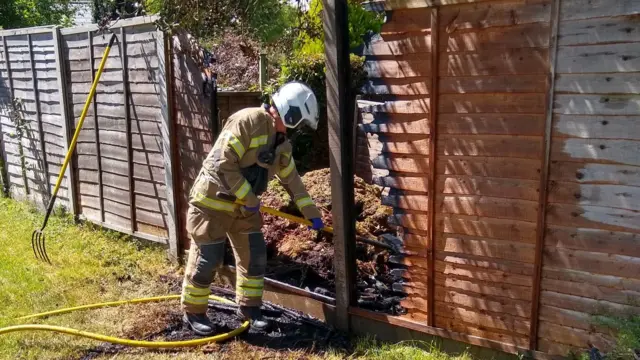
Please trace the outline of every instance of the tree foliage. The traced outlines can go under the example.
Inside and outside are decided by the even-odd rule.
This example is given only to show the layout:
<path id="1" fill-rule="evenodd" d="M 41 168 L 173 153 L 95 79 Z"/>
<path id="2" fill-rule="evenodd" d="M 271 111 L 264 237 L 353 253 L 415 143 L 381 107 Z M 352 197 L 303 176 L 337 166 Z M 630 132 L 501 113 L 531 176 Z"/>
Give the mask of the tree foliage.
<path id="1" fill-rule="evenodd" d="M 293 26 L 295 35 L 291 51 L 284 56 L 280 64 L 281 71 L 279 77 L 273 81 L 265 91 L 265 98 L 286 82 L 295 80 L 304 82 L 312 88 L 318 100 L 319 108 L 319 128 L 314 132 L 308 132 L 304 129 L 291 130 L 289 134 L 294 147 L 294 157 L 300 160 L 299 164 L 301 172 L 329 166 L 328 135 L 326 103 L 326 68 L 324 54 L 324 37 L 322 0 L 311 0 L 308 11 L 300 14 Z M 364 42 L 364 35 L 370 32 L 379 32 L 382 24 L 382 19 L 380 15 L 367 11 L 361 6 L 362 0 L 348 0 L 349 44 L 351 48 L 356 48 Z M 351 94 L 358 94 L 366 75 L 364 68 L 364 58 L 352 54 L 350 58 L 351 74 Z"/>
<path id="2" fill-rule="evenodd" d="M 120 19 L 124 19 L 145 14 L 144 5 L 135 0 L 92 0 L 92 15 L 93 21 L 99 24 Z"/>
<path id="3" fill-rule="evenodd" d="M 0 0 L 0 27 L 7 29 L 51 25 L 59 25 L 68 26 L 72 24 L 72 20 L 75 13 L 75 9 L 70 0 Z"/>
<path id="4" fill-rule="evenodd" d="M 296 47 L 298 52 L 302 54 L 324 54 L 324 34 L 322 14 L 323 10 L 323 4 L 322 0 L 311 0 L 309 6 L 309 10 L 300 17 L 298 26 L 300 31 L 296 40 Z M 362 44 L 363 38 L 368 32 L 379 33 L 383 21 L 381 15 L 365 10 L 362 6 L 362 0 L 348 0 L 348 14 L 349 42 L 350 48 L 354 48 Z"/>
<path id="5" fill-rule="evenodd" d="M 296 9 L 286 0 L 147 0 L 145 4 L 148 13 L 158 13 L 162 18 L 164 23 L 171 25 L 178 25 L 199 39 L 221 38 L 227 31 L 249 37 L 264 44 L 268 44 L 277 41 L 289 31 L 296 15 Z"/>

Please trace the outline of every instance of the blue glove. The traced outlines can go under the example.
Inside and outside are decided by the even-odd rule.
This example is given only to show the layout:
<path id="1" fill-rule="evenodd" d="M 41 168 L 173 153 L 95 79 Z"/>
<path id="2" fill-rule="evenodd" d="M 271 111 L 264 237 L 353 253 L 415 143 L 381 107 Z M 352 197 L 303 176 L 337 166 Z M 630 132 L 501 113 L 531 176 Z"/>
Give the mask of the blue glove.
<path id="1" fill-rule="evenodd" d="M 322 230 L 320 229 L 324 228 L 324 224 L 321 218 L 313 218 L 309 220 L 312 222 L 312 225 L 307 228 L 315 230 Z"/>
<path id="2" fill-rule="evenodd" d="M 258 212 L 260 209 L 261 205 L 259 202 L 257 205 L 253 207 L 243 206 L 243 210 L 246 212 L 253 213 Z"/>

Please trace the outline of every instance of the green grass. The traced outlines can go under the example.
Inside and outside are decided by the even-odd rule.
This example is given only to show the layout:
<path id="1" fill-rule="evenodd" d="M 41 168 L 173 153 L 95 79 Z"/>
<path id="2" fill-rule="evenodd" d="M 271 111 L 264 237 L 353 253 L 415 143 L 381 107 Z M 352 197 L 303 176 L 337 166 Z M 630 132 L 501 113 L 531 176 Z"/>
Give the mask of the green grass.
<path id="1" fill-rule="evenodd" d="M 77 225 L 67 217 L 52 217 L 46 230 L 48 251 L 54 265 L 48 265 L 34 259 L 31 247 L 31 232 L 42 224 L 42 215 L 27 205 L 0 197 L 0 327 L 16 324 L 15 317 L 56 309 L 99 302 L 169 294 L 169 285 L 162 281 L 161 275 L 180 276 L 179 270 L 167 262 L 164 248 L 145 242 L 139 242 L 114 232 L 104 231 L 89 225 Z M 450 356 L 424 343 L 406 342 L 390 345 L 365 338 L 356 341 L 353 353 L 349 354 L 337 350 L 319 354 L 304 350 L 292 351 L 276 351 L 235 340 L 222 344 L 211 344 L 200 348 L 167 351 L 127 348 L 117 353 L 99 354 L 91 359 L 148 360 L 191 359 L 274 359 L 292 360 L 296 359 L 319 360 L 356 359 L 391 360 L 470 360 L 469 355 Z M 164 303 L 128 306 L 79 312 L 32 322 L 65 326 L 94 332 L 140 339 L 152 330 L 165 327 L 167 314 L 179 312 L 176 301 Z M 101 344 L 96 341 L 44 332 L 22 332 L 0 336 L 0 359 L 79 359 Z"/>
<path id="2" fill-rule="evenodd" d="M 455 355 L 448 354 L 441 351 L 436 347 L 428 343 L 417 341 L 406 341 L 393 344 L 378 342 L 371 338 L 362 338 L 357 341 L 355 353 L 352 357 L 356 359 L 379 360 L 472 360 L 471 356 L 466 353 Z"/>
<path id="3" fill-rule="evenodd" d="M 427 343 L 416 341 L 410 341 L 393 344 L 379 342 L 371 338 L 361 338 L 356 341 L 354 353 L 348 354 L 341 351 L 331 351 L 320 354 L 309 353 L 303 350 L 289 351 L 275 351 L 250 345 L 240 341 L 235 341 L 223 346 L 215 344 L 197 353 L 191 352 L 169 353 L 152 353 L 142 350 L 134 350 L 125 354 L 119 354 L 115 359 L 122 360 L 140 360 L 145 359 L 158 360 L 181 359 L 205 359 L 228 360 L 252 359 L 287 360 L 373 360 L 473 360 L 468 354 L 450 355 L 441 351 Z M 113 355 L 105 355 L 94 359 L 106 360 L 114 358 Z"/>
<path id="4" fill-rule="evenodd" d="M 170 288 L 159 280 L 159 275 L 169 273 L 171 269 L 163 248 L 132 240 L 113 232 L 100 231 L 89 225 L 77 226 L 67 217 L 52 217 L 46 230 L 48 253 L 54 265 L 48 265 L 35 259 L 31 247 L 31 232 L 41 225 L 43 217 L 30 206 L 0 197 L 0 305 L 0 327 L 15 324 L 14 317 L 65 307 L 121 299 L 167 294 Z M 0 359 L 64 359 L 73 357 L 95 343 L 69 337 L 40 332 L 11 334 L 0 337 Z M 112 334 L 122 332 L 121 325 L 116 319 L 122 313 L 128 310 L 123 308 L 81 312 L 52 318 L 41 323 L 65 325 L 92 331 L 99 331 Z"/>

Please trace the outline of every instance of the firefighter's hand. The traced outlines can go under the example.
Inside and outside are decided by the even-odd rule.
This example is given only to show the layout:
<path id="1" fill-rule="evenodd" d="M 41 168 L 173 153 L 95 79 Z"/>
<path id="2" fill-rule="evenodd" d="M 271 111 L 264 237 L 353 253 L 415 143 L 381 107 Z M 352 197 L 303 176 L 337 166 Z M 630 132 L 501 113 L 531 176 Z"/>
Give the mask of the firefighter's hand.
<path id="1" fill-rule="evenodd" d="M 259 201 L 258 204 L 254 206 L 242 206 L 241 211 L 246 215 L 250 215 L 259 212 L 260 210 L 261 205 Z"/>
<path id="2" fill-rule="evenodd" d="M 311 229 L 316 230 L 322 230 L 320 229 L 324 228 L 324 224 L 321 218 L 314 218 L 309 220 L 312 222 L 312 225 L 307 228 Z"/>
<path id="3" fill-rule="evenodd" d="M 243 206 L 243 210 L 247 212 L 254 213 L 259 211 L 261 206 L 259 203 L 258 205 L 251 207 L 247 206 Z"/>

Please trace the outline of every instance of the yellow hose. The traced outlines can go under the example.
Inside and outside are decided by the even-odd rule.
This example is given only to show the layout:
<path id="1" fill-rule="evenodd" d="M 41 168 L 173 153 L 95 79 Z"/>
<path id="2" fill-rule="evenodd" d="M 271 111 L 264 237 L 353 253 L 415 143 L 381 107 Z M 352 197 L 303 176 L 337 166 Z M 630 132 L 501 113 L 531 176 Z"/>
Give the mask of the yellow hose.
<path id="1" fill-rule="evenodd" d="M 245 321 L 239 328 L 235 329 L 230 332 L 213 336 L 191 340 L 177 341 L 147 341 L 124 339 L 60 326 L 48 325 L 31 324 L 11 326 L 0 329 L 0 335 L 22 331 L 47 331 L 60 333 L 102 341 L 120 345 L 151 348 L 171 348 L 203 345 L 208 343 L 222 341 L 236 336 L 248 329 L 249 325 L 249 321 Z M 168 300 L 179 299 L 181 295 L 169 295 L 155 297 L 100 303 L 57 310 L 31 315 L 20 317 L 18 320 L 37 318 L 53 315 L 58 315 L 75 311 L 116 306 L 127 304 L 135 304 Z M 233 302 L 224 298 L 210 295 L 210 299 L 225 303 L 232 304 Z"/>

